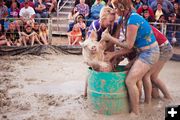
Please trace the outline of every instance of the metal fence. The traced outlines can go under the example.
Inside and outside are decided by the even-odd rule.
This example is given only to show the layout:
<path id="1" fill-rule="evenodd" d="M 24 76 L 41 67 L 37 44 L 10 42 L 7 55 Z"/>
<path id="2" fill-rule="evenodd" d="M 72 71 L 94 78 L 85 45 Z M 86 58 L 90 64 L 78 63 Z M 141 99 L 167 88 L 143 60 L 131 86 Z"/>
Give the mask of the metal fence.
<path id="1" fill-rule="evenodd" d="M 58 35 L 66 35 L 67 31 L 69 27 L 70 23 L 72 23 L 72 20 L 60 18 L 45 18 L 37 19 L 36 17 L 35 22 L 41 23 L 45 23 L 48 29 L 49 33 L 49 40 L 52 40 L 52 36 L 55 34 Z M 170 42 L 173 42 L 173 40 L 176 40 L 177 45 L 179 45 L 180 47 L 180 24 L 172 23 L 149 23 L 159 29 L 165 36 L 166 34 L 166 36 Z M 6 19 L 4 22 L 5 29 L 9 29 L 8 28 L 9 23 L 14 22 L 18 20 L 21 20 L 19 19 L 15 19 L 9 18 L 11 19 Z M 85 21 L 86 24 L 90 21 L 86 20 Z M 21 26 L 22 28 L 25 26 Z"/>

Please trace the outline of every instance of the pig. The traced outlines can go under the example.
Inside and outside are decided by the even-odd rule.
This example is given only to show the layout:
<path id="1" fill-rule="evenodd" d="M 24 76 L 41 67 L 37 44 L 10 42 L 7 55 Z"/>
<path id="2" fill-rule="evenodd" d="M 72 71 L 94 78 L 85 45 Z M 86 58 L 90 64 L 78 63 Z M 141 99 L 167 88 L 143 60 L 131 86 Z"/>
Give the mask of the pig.
<path id="1" fill-rule="evenodd" d="M 82 43 L 81 41 L 80 44 L 81 45 L 83 50 L 82 49 L 82 54 L 84 58 L 85 63 L 93 69 L 97 71 L 105 72 L 109 72 L 112 71 L 112 66 L 110 62 L 111 61 L 106 61 L 105 59 L 105 55 L 104 53 L 106 48 L 105 44 L 102 43 L 105 43 L 101 41 L 99 42 L 97 41 L 97 37 L 95 31 L 92 31 L 90 36 Z"/>

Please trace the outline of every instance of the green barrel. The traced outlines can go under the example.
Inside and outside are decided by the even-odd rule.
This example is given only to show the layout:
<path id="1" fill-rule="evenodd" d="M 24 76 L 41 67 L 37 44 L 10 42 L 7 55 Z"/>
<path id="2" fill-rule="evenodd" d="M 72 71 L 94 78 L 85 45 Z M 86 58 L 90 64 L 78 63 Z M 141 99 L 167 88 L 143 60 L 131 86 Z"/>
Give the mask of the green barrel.
<path id="1" fill-rule="evenodd" d="M 127 73 L 127 71 L 124 71 L 124 66 L 120 66 L 117 68 L 118 72 L 98 72 L 91 69 L 89 69 L 88 84 L 88 101 L 91 107 L 96 112 L 101 113 L 107 115 L 109 115 L 127 112 L 129 111 L 128 100 L 127 89 L 125 85 L 125 80 Z"/>

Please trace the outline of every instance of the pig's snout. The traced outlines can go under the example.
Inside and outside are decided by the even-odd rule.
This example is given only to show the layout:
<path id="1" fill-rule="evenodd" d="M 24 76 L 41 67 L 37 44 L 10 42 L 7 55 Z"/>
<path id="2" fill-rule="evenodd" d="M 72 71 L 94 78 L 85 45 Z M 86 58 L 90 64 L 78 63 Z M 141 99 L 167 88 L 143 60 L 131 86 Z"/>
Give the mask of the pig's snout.
<path id="1" fill-rule="evenodd" d="M 91 49 L 92 51 L 96 51 L 97 50 L 96 46 L 92 46 Z"/>

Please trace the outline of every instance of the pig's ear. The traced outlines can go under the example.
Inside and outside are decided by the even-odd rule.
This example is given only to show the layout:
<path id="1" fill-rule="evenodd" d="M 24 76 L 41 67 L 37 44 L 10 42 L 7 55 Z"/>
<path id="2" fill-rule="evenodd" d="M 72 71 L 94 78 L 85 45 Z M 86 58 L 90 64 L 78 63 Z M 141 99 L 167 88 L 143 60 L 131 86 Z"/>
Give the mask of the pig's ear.
<path id="1" fill-rule="evenodd" d="M 109 33 L 109 29 L 107 27 L 105 31 L 103 32 L 108 33 Z"/>
<path id="2" fill-rule="evenodd" d="M 97 38 L 97 33 L 93 30 L 92 29 L 90 36 L 88 37 L 92 40 L 95 40 L 96 42 Z"/>

